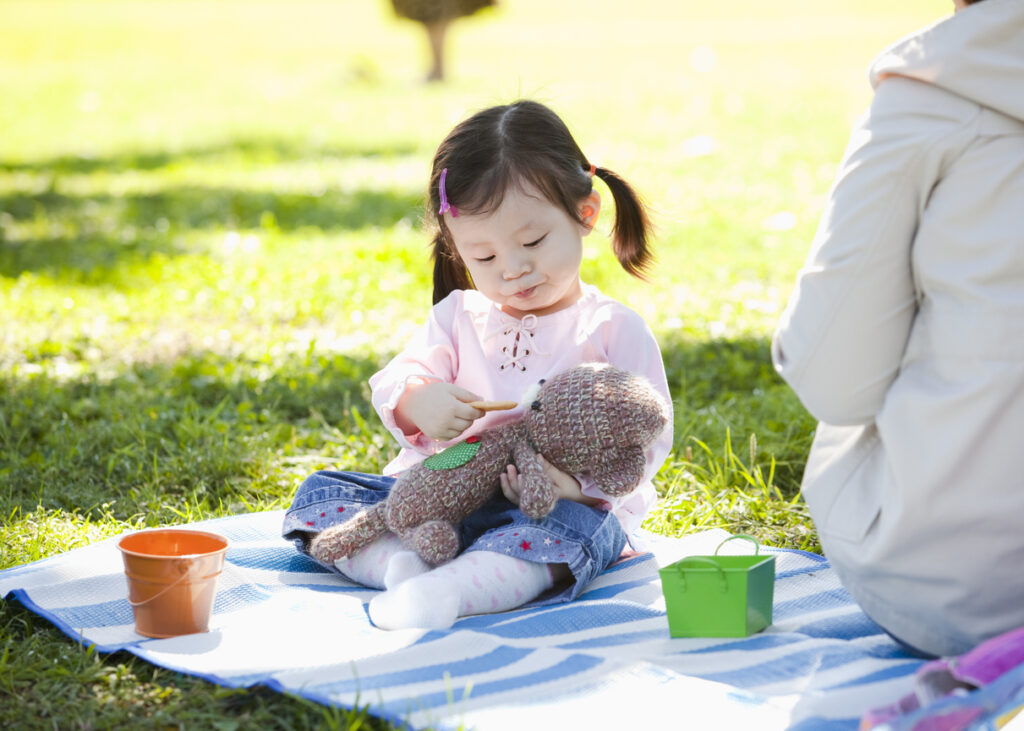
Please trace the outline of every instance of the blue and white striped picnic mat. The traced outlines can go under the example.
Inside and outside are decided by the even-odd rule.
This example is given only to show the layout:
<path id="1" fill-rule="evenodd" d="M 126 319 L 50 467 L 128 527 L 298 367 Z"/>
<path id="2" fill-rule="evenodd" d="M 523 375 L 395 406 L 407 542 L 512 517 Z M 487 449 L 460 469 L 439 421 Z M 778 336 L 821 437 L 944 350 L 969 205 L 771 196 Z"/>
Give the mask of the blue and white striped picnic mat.
<path id="1" fill-rule="evenodd" d="M 919 661 L 904 654 L 856 607 L 823 557 L 797 551 L 777 551 L 773 625 L 746 639 L 671 639 L 657 569 L 686 555 L 711 554 L 728 534 L 718 530 L 677 539 L 652 537 L 652 551 L 624 560 L 600 576 L 574 603 L 463 619 L 448 631 L 379 631 L 368 622 L 365 606 L 373 594 L 319 568 L 279 537 L 283 512 L 266 512 L 207 521 L 189 526 L 219 532 L 231 540 L 208 633 L 158 640 L 135 634 L 120 554 L 115 538 L 0 573 L 0 597 L 12 595 L 73 638 L 103 651 L 126 650 L 154 664 L 233 687 L 261 684 L 327 704 L 369 706 L 372 714 L 417 728 L 470 728 L 485 731 L 531 728 L 659 728 L 856 729 L 862 712 L 908 693 Z M 750 552 L 749 542 L 730 541 L 722 553 Z"/>

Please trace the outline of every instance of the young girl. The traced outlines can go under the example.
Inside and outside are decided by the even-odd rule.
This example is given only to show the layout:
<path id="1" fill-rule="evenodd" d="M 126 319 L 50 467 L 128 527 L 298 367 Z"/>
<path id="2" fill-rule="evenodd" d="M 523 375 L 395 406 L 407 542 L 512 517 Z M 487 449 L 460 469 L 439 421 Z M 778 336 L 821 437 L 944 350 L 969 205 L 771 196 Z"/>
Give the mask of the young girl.
<path id="1" fill-rule="evenodd" d="M 434 305 L 426 322 L 406 348 L 370 380 L 375 409 L 403 448 L 382 476 L 321 471 L 301 484 L 282 530 L 304 552 L 314 534 L 387 497 L 394 475 L 461 438 L 519 417 L 523 410 L 484 412 L 469 404 L 477 400 L 517 401 L 538 380 L 586 362 L 606 362 L 647 377 L 671 404 L 660 349 L 648 326 L 636 313 L 581 281 L 582 239 L 592 231 L 602 204 L 592 182 L 595 175 L 606 183 L 616 204 L 612 248 L 624 269 L 639 277 L 649 263 L 648 220 L 643 206 L 630 186 L 611 171 L 590 164 L 559 117 L 537 102 L 524 101 L 483 110 L 458 125 L 438 147 L 431 174 L 428 220 L 433 221 Z M 672 447 L 670 426 L 648 452 L 646 478 L 632 494 L 618 499 L 604 494 L 584 475 L 568 475 L 546 465 L 562 499 L 544 520 L 531 520 L 518 510 L 518 476 L 513 466 L 501 477 L 502 493 L 460 526 L 463 553 L 450 562 L 432 570 L 391 533 L 330 567 L 362 585 L 386 589 L 369 603 L 370 618 L 380 628 L 446 628 L 461 616 L 571 600 L 618 557 L 656 498 L 651 480 Z"/>

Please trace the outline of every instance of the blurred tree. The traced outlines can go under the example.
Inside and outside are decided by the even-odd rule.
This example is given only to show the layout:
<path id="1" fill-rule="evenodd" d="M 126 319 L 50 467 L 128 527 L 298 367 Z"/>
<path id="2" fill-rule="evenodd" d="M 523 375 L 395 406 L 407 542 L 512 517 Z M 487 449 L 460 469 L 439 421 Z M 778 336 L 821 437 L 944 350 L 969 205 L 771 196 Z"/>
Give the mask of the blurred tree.
<path id="1" fill-rule="evenodd" d="M 426 81 L 442 81 L 445 75 L 445 48 L 448 28 L 454 19 L 471 15 L 482 9 L 496 4 L 496 0 L 391 0 L 396 15 L 421 23 L 425 31 L 431 55 L 431 64 Z"/>

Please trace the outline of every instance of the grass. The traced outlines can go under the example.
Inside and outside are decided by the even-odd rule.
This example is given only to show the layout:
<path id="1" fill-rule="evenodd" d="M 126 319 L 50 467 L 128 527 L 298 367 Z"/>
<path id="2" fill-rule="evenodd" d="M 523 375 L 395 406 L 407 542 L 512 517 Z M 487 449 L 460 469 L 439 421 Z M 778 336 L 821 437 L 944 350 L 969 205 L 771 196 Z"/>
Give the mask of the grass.
<path id="1" fill-rule="evenodd" d="M 420 223 L 422 190 L 433 149 L 454 122 L 479 107 L 527 95 L 548 102 L 564 115 L 589 157 L 623 175 L 643 191 L 657 214 L 659 272 L 644 286 L 618 271 L 599 236 L 589 237 L 583 276 L 644 314 L 661 341 L 676 407 L 676 448 L 656 480 L 663 499 L 647 526 L 671 536 L 712 527 L 747 532 L 768 543 L 818 551 L 817 539 L 797 490 L 815 423 L 770 368 L 769 339 L 811 238 L 852 120 L 870 98 L 863 69 L 882 46 L 949 10 L 937 2 L 734 0 L 725 5 L 637 0 L 627 16 L 612 0 L 516 0 L 453 28 L 450 82 L 424 87 L 424 40 L 415 26 L 394 20 L 384 0 L 265 2 L 4 0 L 0 2 L 0 463 L 0 569 L 36 560 L 131 529 L 284 507 L 301 478 L 322 466 L 378 471 L 396 452 L 370 407 L 366 380 L 410 335 L 429 303 L 429 274 Z M 0 601 L 0 726 L 15 728 L 230 728 L 383 728 L 364 712 L 325 708 L 267 691 L 224 689 L 116 654 L 104 657 L 81 647 L 16 603 Z"/>

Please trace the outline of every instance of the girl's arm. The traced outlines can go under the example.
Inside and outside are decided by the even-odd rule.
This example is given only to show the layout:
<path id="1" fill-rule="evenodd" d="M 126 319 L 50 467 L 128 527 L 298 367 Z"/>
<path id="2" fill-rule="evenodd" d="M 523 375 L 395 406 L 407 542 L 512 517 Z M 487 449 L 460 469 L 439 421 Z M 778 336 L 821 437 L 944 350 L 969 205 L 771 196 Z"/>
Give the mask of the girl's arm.
<path id="1" fill-rule="evenodd" d="M 965 101 L 962 105 L 952 103 L 950 95 L 921 82 L 895 77 L 881 82 L 870 110 L 856 127 L 839 170 L 809 256 L 773 340 L 773 358 L 776 369 L 817 419 L 836 425 L 864 423 L 873 420 L 899 370 L 917 308 L 917 297 L 911 255 L 919 218 L 936 183 L 941 180 L 945 166 L 955 158 L 972 137 L 971 127 L 977 122 L 977 107 Z"/>
<path id="2" fill-rule="evenodd" d="M 417 384 L 407 384 L 393 411 L 396 425 L 407 435 L 421 432 L 431 439 L 444 441 L 455 439 L 471 426 L 475 420 L 483 416 L 485 412 L 474 407 L 469 402 L 478 401 L 479 396 L 458 386 L 446 382 L 434 381 Z"/>
<path id="3" fill-rule="evenodd" d="M 651 482 L 664 463 L 673 446 L 673 406 L 659 345 L 648 325 L 639 314 L 617 302 L 604 319 L 603 324 L 592 337 L 601 339 L 598 346 L 603 350 L 608 363 L 646 378 L 663 398 L 668 409 L 668 423 L 661 435 L 645 451 L 646 468 L 638 490 L 619 498 L 604 494 L 587 474 L 576 476 L 581 486 L 579 502 L 598 500 L 607 509 L 633 516 L 632 520 L 638 523 L 650 508 L 655 498 L 653 488 L 642 489 Z"/>
<path id="4" fill-rule="evenodd" d="M 622 307 L 622 311 L 610 321 L 605 338 L 608 363 L 646 378 L 662 397 L 668 409 L 668 425 L 657 440 L 650 445 L 645 453 L 647 466 L 641 484 L 651 481 L 661 468 L 672 449 L 674 437 L 673 401 L 670 392 L 661 351 L 656 338 L 644 319 L 632 310 Z"/>
<path id="5" fill-rule="evenodd" d="M 464 402 L 479 399 L 477 395 L 453 385 L 457 371 L 457 357 L 455 347 L 454 324 L 461 307 L 461 293 L 455 292 L 432 308 L 427 319 L 405 348 L 382 369 L 369 379 L 373 405 L 385 425 L 402 447 L 429 453 L 433 447 L 432 440 L 456 438 L 474 420 L 484 415 Z"/>

